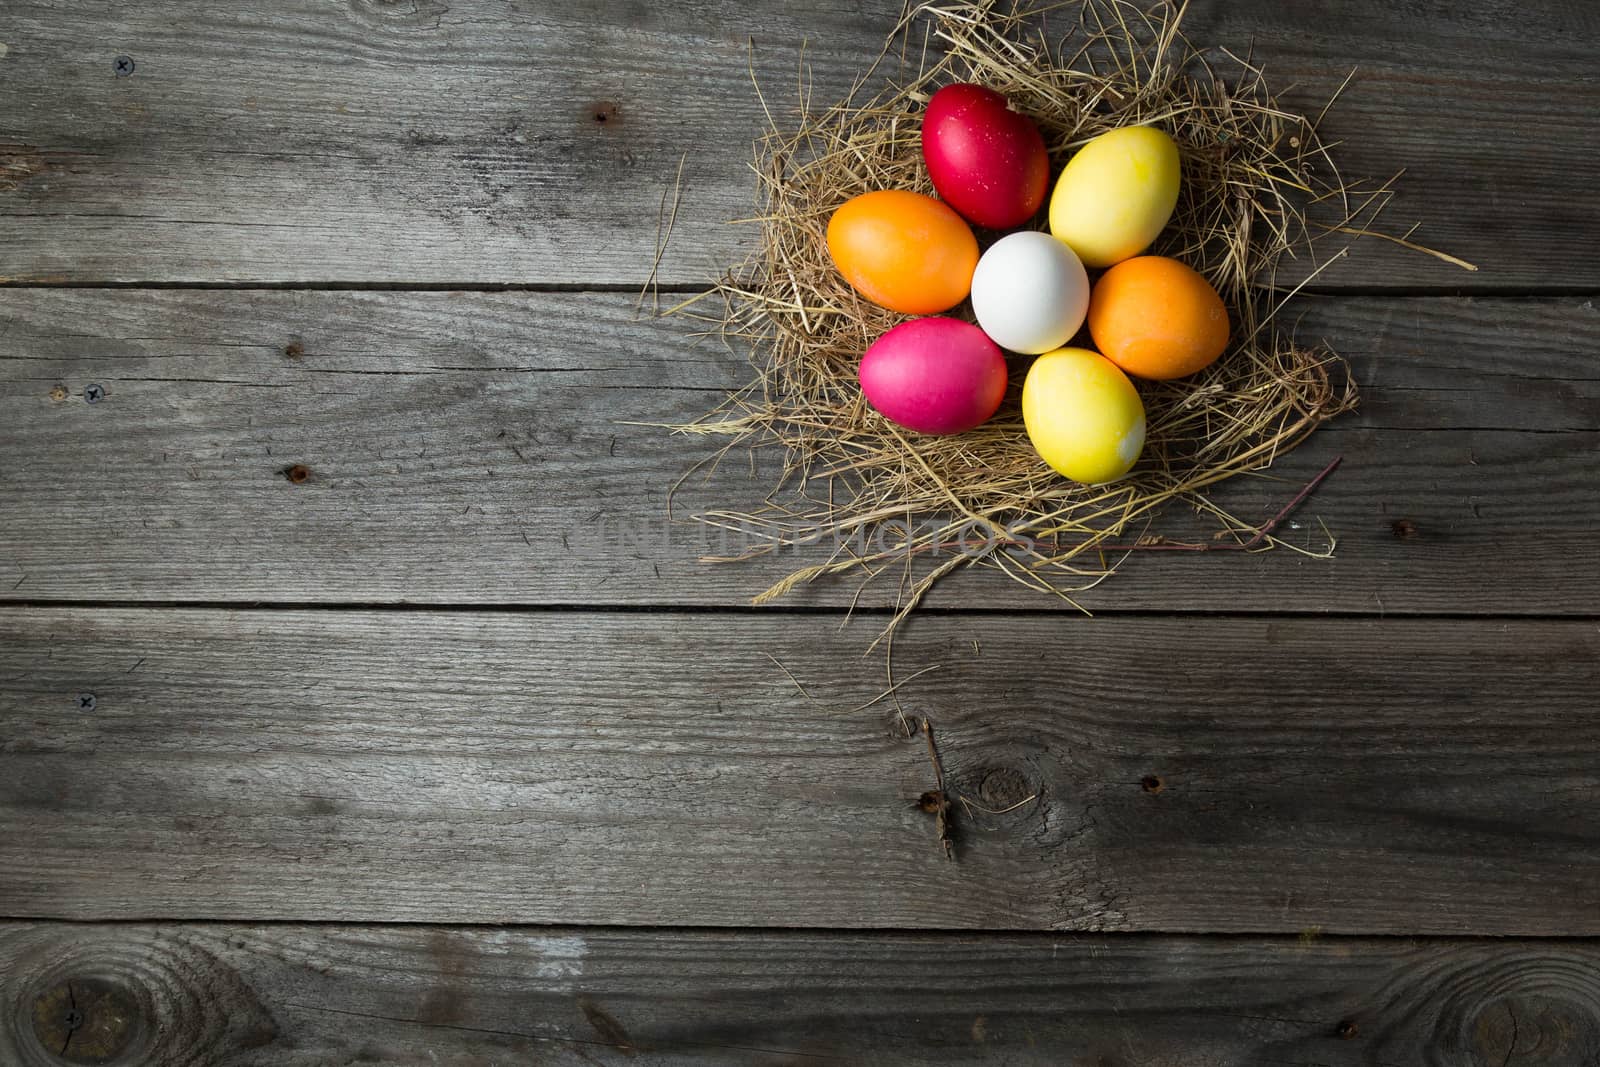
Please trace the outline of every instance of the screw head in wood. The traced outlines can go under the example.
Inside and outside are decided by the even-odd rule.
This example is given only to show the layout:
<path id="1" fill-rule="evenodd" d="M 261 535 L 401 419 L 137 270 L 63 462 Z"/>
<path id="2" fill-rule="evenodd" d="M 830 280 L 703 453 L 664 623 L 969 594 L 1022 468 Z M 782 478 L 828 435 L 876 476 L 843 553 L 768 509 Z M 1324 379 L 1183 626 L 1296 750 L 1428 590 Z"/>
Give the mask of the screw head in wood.
<path id="1" fill-rule="evenodd" d="M 126 55 L 118 55 L 114 61 L 114 71 L 117 77 L 128 77 L 134 72 L 135 66 L 133 59 Z"/>
<path id="2" fill-rule="evenodd" d="M 97 698 L 94 693 L 79 693 L 76 699 L 78 708 L 82 710 L 90 711 L 95 709 L 97 705 Z"/>
<path id="3" fill-rule="evenodd" d="M 84 397 L 87 402 L 92 404 L 100 401 L 105 395 L 104 387 L 97 383 L 89 383 L 84 390 Z"/>

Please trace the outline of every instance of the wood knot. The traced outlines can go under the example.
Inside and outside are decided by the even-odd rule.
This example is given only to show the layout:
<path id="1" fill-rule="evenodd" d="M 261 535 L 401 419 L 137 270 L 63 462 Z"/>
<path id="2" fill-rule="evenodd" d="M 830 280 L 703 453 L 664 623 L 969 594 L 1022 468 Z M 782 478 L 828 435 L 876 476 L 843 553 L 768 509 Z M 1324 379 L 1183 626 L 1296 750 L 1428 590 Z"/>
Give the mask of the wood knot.
<path id="1" fill-rule="evenodd" d="M 1571 997 L 1562 994 L 1578 992 L 1570 989 L 1554 993 L 1528 991 L 1487 1001 L 1476 1015 L 1468 1044 L 1477 1062 L 1548 1067 L 1562 1067 L 1594 1064 L 1593 1053 L 1600 1041 L 1600 1025 L 1595 1018 L 1593 1001 L 1582 995 Z"/>
<path id="2" fill-rule="evenodd" d="M 96 977 L 60 981 L 38 996 L 33 1007 L 33 1033 L 43 1049 L 65 1063 L 95 1065 L 111 1063 L 123 1056 L 141 1030 L 142 1014 L 137 1000 L 121 987 Z"/>
<path id="3" fill-rule="evenodd" d="M 1399 1017 L 1432 1020 L 1428 1033 L 1417 1035 L 1434 1054 L 1431 1062 L 1505 1065 L 1519 1067 L 1594 1067 L 1600 1043 L 1600 972 L 1587 949 L 1574 945 L 1521 943 L 1462 946 L 1436 952 L 1434 958 L 1411 972 L 1406 982 L 1412 989 L 1398 992 L 1408 1003 Z M 1410 1063 L 1422 1057 L 1402 1057 Z"/>
<path id="4" fill-rule="evenodd" d="M 1340 1021 L 1335 1028 L 1335 1032 L 1338 1037 L 1343 1040 L 1352 1040 L 1358 1035 L 1359 1029 L 1357 1022 L 1353 1019 L 1346 1018 Z"/>
<path id="5" fill-rule="evenodd" d="M 284 349 L 284 357 L 291 359 L 299 359 L 303 357 L 305 353 L 304 343 L 299 339 L 291 339 Z"/>
<path id="6" fill-rule="evenodd" d="M 1406 517 L 1392 521 L 1390 530 L 1395 538 L 1403 540 L 1409 540 L 1417 538 L 1420 534 L 1417 524 Z"/>
<path id="7" fill-rule="evenodd" d="M 983 804 L 988 808 L 1001 811 L 1012 808 L 1026 800 L 1034 793 L 1027 779 L 1021 772 L 1009 767 L 990 769 L 983 776 L 979 783 L 978 794 Z"/>
<path id="8" fill-rule="evenodd" d="M 279 1040 L 275 1022 L 237 970 L 215 953 L 242 948 L 242 939 L 226 949 L 218 936 L 178 933 L 171 928 L 45 927 L 24 936 L 22 958 L 40 969 L 36 974 L 7 975 L 24 983 L 13 1012 L 0 1022 L 0 1061 L 7 1067 L 59 1065 L 140 1065 L 215 1064 L 240 1061 L 277 1063 L 288 1057 L 242 1055 L 243 1050 L 265 1047 Z M 7 1053 L 20 1044 L 20 1062 Z"/>
<path id="9" fill-rule="evenodd" d="M 1147 775 L 1140 779 L 1141 789 L 1148 794 L 1159 794 L 1165 790 L 1165 784 L 1163 778 L 1158 775 Z"/>
<path id="10" fill-rule="evenodd" d="M 308 480 L 311 473 L 309 468 L 303 464 L 295 464 L 284 469 L 282 473 L 287 480 L 294 484 L 302 484 Z"/>
<path id="11" fill-rule="evenodd" d="M 590 109 L 590 120 L 597 125 L 605 126 L 618 125 L 621 120 L 621 113 L 618 105 L 615 101 L 603 100 L 593 104 Z"/>

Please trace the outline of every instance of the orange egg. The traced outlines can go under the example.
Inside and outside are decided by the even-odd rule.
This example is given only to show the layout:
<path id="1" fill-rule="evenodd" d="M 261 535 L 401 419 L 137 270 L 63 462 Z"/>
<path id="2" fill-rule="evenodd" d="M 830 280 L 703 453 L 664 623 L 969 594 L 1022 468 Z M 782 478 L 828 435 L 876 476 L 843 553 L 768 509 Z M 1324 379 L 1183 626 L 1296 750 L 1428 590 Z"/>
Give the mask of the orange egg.
<path id="1" fill-rule="evenodd" d="M 828 225 L 827 239 L 830 256 L 845 279 L 866 298 L 886 308 L 907 314 L 924 315 L 946 311 L 967 297 L 979 255 L 976 239 L 967 223 L 949 207 L 934 198 L 904 190 L 882 190 L 859 195 L 837 208 Z"/>
<path id="2" fill-rule="evenodd" d="M 1093 287 L 1087 318 L 1089 330 L 1099 351 L 1130 375 L 1155 380 L 1175 379 L 1195 373 L 1215 362 L 1227 346 L 1230 331 L 1227 311 L 1217 292 L 1202 275 L 1178 260 L 1155 255 L 1129 259 L 1110 267 Z"/>

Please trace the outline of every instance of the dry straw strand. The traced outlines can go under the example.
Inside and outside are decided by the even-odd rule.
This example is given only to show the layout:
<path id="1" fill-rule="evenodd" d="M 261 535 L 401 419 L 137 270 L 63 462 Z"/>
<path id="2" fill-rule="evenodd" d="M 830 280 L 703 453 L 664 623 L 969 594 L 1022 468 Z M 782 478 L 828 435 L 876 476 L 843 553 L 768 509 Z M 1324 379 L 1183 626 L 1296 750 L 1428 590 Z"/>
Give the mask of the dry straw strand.
<path id="1" fill-rule="evenodd" d="M 1259 67 L 1221 48 L 1202 52 L 1181 33 L 1182 5 L 1115 0 L 1070 0 L 1053 3 L 952 2 L 924 5 L 904 13 L 873 69 L 879 74 L 900 57 L 900 79 L 863 102 L 868 75 L 841 104 L 802 112 L 786 129 L 762 96 L 771 127 L 755 145 L 761 237 L 755 254 L 717 285 L 714 301 L 688 300 L 673 312 L 705 323 L 705 333 L 749 352 L 756 379 L 682 432 L 724 436 L 726 448 L 771 449 L 783 460 L 772 490 L 757 509 L 705 509 L 698 520 L 741 531 L 748 541 L 723 559 L 743 559 L 802 544 L 834 544 L 830 557 L 796 569 L 754 598 L 760 604 L 828 575 L 899 576 L 898 598 L 889 633 L 941 577 L 966 565 L 990 565 L 1025 586 L 1067 599 L 1101 582 L 1132 554 L 1148 548 L 1206 548 L 1168 542 L 1151 525 L 1176 502 L 1216 522 L 1218 539 L 1253 552 L 1287 545 L 1272 533 L 1231 516 L 1205 496 L 1210 487 L 1236 475 L 1264 470 L 1324 422 L 1356 406 L 1356 390 L 1337 354 L 1298 344 L 1281 321 L 1286 303 L 1348 248 L 1321 257 L 1320 237 L 1369 233 L 1393 186 L 1344 185 L 1315 121 L 1280 107 Z M 1234 316 L 1234 339 L 1223 359 L 1188 380 L 1139 383 L 1149 416 L 1146 451 L 1130 477 L 1102 487 L 1074 484 L 1046 468 L 1025 436 L 1017 398 L 1026 361 L 1013 358 L 1011 391 L 997 416 L 972 432 L 942 438 L 903 433 L 864 403 L 855 374 L 867 345 L 904 317 L 864 301 L 837 275 L 826 250 L 825 228 L 832 211 L 853 195 L 890 187 L 932 192 L 920 155 L 920 115 L 933 90 L 957 80 L 987 84 L 1036 121 L 1057 164 L 1093 136 L 1126 125 L 1153 124 L 1171 133 L 1181 148 L 1184 184 L 1173 219 L 1151 251 L 1184 259 L 1211 280 Z M 1283 257 L 1306 258 L 1300 285 L 1286 291 L 1276 283 Z M 1307 222 L 1308 206 L 1333 207 L 1329 222 Z"/>

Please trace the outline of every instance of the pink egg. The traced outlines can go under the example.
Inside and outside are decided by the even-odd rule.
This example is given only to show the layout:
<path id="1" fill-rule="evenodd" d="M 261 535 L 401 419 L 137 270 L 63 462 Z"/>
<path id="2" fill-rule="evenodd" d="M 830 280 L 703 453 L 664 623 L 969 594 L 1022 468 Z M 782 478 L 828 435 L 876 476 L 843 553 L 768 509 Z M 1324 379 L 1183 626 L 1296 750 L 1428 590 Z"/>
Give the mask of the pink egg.
<path id="1" fill-rule="evenodd" d="M 877 411 L 901 426 L 926 434 L 952 434 L 972 429 L 990 418 L 999 407 L 1007 386 L 1007 366 L 1001 350 L 978 327 L 952 318 L 932 317 L 910 320 L 889 330 L 868 348 L 860 363 L 859 376 L 864 395 Z"/>
<path id="2" fill-rule="evenodd" d="M 983 86 L 963 83 L 944 86 L 931 97 L 923 122 L 922 145 L 927 170 L 940 197 L 970 222 L 993 229 L 1009 229 L 1023 224 L 1039 210 L 1049 190 L 1049 159 L 1041 133 L 1029 117 L 1008 109 L 1006 97 Z"/>

